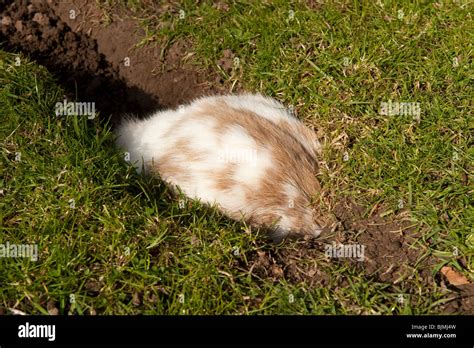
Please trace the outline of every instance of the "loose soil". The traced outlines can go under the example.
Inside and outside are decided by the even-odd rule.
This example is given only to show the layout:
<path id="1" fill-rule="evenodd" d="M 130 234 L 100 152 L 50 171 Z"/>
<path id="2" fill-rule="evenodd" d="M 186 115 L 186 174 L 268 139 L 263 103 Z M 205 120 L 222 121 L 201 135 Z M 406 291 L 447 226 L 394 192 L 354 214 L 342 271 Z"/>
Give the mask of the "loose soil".
<path id="1" fill-rule="evenodd" d="M 130 113 L 141 116 L 161 108 L 175 107 L 203 95 L 224 93 L 228 89 L 215 71 L 200 69 L 188 59 L 193 53 L 192 43 L 183 40 L 175 42 L 169 48 L 150 43 L 137 48 L 145 34 L 133 17 L 122 10 L 109 15 L 109 23 L 105 26 L 103 12 L 91 1 L 33 1 L 19 0 L 0 2 L 0 41 L 4 42 L 3 48 L 10 51 L 21 51 L 48 68 L 58 79 L 67 92 L 68 98 L 94 102 L 104 118 L 111 116 L 112 124 L 117 122 L 121 114 Z M 339 223 L 334 231 L 323 234 L 320 239 L 301 242 L 293 248 L 280 248 L 269 246 L 249 256 L 249 262 L 242 266 L 257 277 L 278 280 L 283 278 L 292 283 L 303 283 L 310 287 L 327 286 L 332 276 L 329 265 L 333 262 L 344 262 L 363 271 L 368 279 L 390 284 L 394 287 L 403 283 L 405 292 L 416 294 L 417 288 L 409 286 L 418 277 L 426 288 L 432 288 L 436 283 L 454 298 L 440 310 L 449 313 L 474 313 L 474 290 L 472 285 L 450 287 L 441 275 L 433 276 L 433 266 L 437 260 L 430 256 L 422 257 L 426 251 L 421 243 L 414 243 L 420 236 L 410 219 L 408 211 L 391 218 L 381 217 L 383 209 L 379 209 L 369 214 L 349 200 L 343 200 L 335 206 L 333 212 Z M 352 259 L 328 259 L 325 255 L 325 246 L 332 243 L 365 245 L 365 257 L 363 261 Z M 233 51 L 225 50 L 217 63 L 225 71 L 232 68 Z M 348 286 L 343 278 L 338 286 Z M 70 17 L 73 10 L 76 17 Z"/>
<path id="2" fill-rule="evenodd" d="M 11 51 L 22 51 L 46 67 L 58 77 L 59 81 L 65 88 L 69 98 L 95 102 L 97 109 L 107 116 L 112 115 L 112 122 L 119 121 L 119 115 L 130 113 L 141 116 L 161 108 L 176 107 L 201 95 L 221 93 L 223 88 L 217 74 L 200 70 L 184 62 L 184 57 L 191 52 L 192 47 L 187 42 L 179 41 L 164 49 L 157 45 L 148 45 L 140 49 L 135 48 L 144 35 L 136 20 L 112 14 L 112 23 L 106 26 L 100 24 L 103 20 L 102 12 L 91 1 L 33 1 L 19 0 L 2 2 L 0 6 L 1 19 L 0 39 L 6 42 L 4 48 Z M 74 18 L 70 17 L 74 10 Z"/>

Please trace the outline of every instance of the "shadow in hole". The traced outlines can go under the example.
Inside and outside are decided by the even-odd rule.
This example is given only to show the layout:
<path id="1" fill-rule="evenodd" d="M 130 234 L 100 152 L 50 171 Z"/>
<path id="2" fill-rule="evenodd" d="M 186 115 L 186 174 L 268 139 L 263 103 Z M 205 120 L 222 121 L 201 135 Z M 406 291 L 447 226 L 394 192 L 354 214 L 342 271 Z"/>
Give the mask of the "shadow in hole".
<path id="1" fill-rule="evenodd" d="M 140 117 L 160 109 L 160 104 L 158 98 L 145 92 L 137 87 L 128 85 L 119 75 L 103 54 L 98 53 L 96 42 L 81 32 L 73 32 L 70 27 L 60 20 L 47 5 L 41 3 L 37 9 L 48 19 L 45 23 L 41 24 L 34 20 L 35 11 L 28 10 L 27 2 L 17 2 L 8 1 L 0 3 L 0 18 L 2 22 L 0 26 L 0 48 L 12 52 L 21 52 L 45 67 L 56 77 L 65 90 L 67 99 L 71 101 L 95 102 L 95 107 L 101 114 L 101 121 L 110 118 L 112 126 L 118 125 L 122 114 L 132 114 L 136 117 Z"/>

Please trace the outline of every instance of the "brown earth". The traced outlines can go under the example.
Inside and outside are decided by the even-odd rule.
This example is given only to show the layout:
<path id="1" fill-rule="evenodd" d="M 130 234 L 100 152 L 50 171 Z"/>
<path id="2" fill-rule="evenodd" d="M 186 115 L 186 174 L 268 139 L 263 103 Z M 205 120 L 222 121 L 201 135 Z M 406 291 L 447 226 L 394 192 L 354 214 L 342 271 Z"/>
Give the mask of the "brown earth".
<path id="1" fill-rule="evenodd" d="M 268 248 L 255 253 L 247 266 L 253 274 L 261 278 L 269 278 L 277 281 L 282 278 L 293 283 L 304 283 L 312 287 L 339 286 L 343 287 L 348 285 L 346 277 L 338 277 L 336 283 L 330 281 L 334 276 L 331 271 L 331 263 L 341 263 L 353 266 L 358 270 L 363 271 L 367 279 L 392 285 L 386 290 L 395 293 L 403 289 L 400 294 L 412 296 L 414 302 L 416 297 L 421 298 L 436 284 L 452 299 L 440 308 L 445 313 L 474 314 L 474 286 L 470 284 L 453 286 L 439 275 L 434 276 L 432 272 L 437 260 L 431 256 L 424 256 L 427 250 L 426 246 L 416 242 L 422 232 L 410 219 L 408 212 L 402 212 L 391 218 L 383 217 L 384 209 L 380 208 L 366 215 L 364 209 L 348 200 L 336 204 L 333 212 L 339 223 L 337 230 L 323 232 L 319 238 L 305 241 L 291 249 Z M 345 259 L 326 257 L 325 252 L 326 245 L 360 245 L 365 246 L 363 261 L 352 258 Z M 423 289 L 417 287 L 420 282 Z"/>
<path id="2" fill-rule="evenodd" d="M 6 50 L 24 52 L 54 73 L 65 88 L 69 98 L 95 102 L 97 108 L 104 115 L 112 115 L 112 120 L 116 122 L 121 114 L 130 113 L 141 115 L 154 111 L 161 107 L 175 107 L 203 95 L 220 93 L 223 89 L 219 76 L 209 71 L 202 71 L 185 62 L 185 57 L 192 53 L 190 44 L 184 41 L 178 41 L 168 47 L 150 44 L 138 50 L 136 46 L 144 36 L 143 30 L 139 28 L 137 21 L 122 15 L 112 15 L 112 22 L 106 26 L 102 25 L 102 12 L 91 1 L 33 1 L 19 0 L 0 3 L 1 22 L 0 31 L 0 39 L 6 41 Z"/>
<path id="3" fill-rule="evenodd" d="M 109 24 L 105 25 L 102 11 L 96 7 L 95 2 L 81 0 L 61 1 L 18 1 L 0 1 L 0 40 L 5 42 L 4 48 L 10 51 L 21 51 L 48 68 L 56 76 L 67 92 L 68 98 L 95 102 L 103 117 L 111 115 L 114 124 L 124 112 L 142 115 L 163 107 L 175 107 L 202 95 L 223 93 L 226 88 L 216 72 L 198 68 L 191 63 L 192 43 L 178 40 L 169 47 L 162 47 L 152 42 L 140 48 L 136 46 L 145 36 L 137 21 L 123 11 L 109 14 Z M 447 313 L 474 313 L 474 290 L 472 284 L 455 287 L 449 286 L 441 276 L 433 277 L 432 270 L 436 260 L 430 256 L 425 256 L 426 247 L 421 243 L 414 243 L 419 236 L 419 229 L 410 221 L 408 212 L 400 213 L 391 218 L 381 216 L 383 208 L 367 214 L 358 206 L 346 200 L 335 205 L 333 212 L 339 223 L 335 231 L 324 233 L 320 239 L 302 242 L 295 248 L 275 248 L 271 246 L 251 255 L 248 263 L 243 266 L 256 276 L 277 280 L 283 278 L 292 283 L 304 283 L 314 287 L 327 286 L 332 276 L 330 268 L 331 262 L 343 262 L 362 270 L 368 279 L 390 284 L 395 287 L 403 283 L 406 292 L 415 294 L 417 290 L 413 280 L 418 279 L 429 290 L 436 282 L 454 298 L 441 309 Z M 326 245 L 334 243 L 365 245 L 365 256 L 363 262 L 353 259 L 328 259 L 324 253 Z M 232 70 L 233 52 L 226 49 L 217 63 L 226 73 Z M 346 286 L 343 279 L 338 286 Z M 164 10 L 157 5 L 156 11 Z M 71 9 L 75 16 L 71 18 Z"/>

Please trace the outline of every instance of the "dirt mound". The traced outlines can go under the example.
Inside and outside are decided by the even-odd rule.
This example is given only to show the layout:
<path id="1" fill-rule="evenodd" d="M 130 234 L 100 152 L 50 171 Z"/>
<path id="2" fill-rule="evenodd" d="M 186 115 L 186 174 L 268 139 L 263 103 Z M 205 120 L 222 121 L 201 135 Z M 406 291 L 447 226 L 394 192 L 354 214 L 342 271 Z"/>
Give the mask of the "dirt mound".
<path id="1" fill-rule="evenodd" d="M 412 276 L 413 268 L 418 263 L 418 269 L 423 268 L 422 275 L 426 285 L 432 285 L 433 279 L 429 270 L 434 262 L 432 258 L 419 259 L 424 250 L 412 248 L 412 244 L 417 235 L 409 221 L 403 220 L 400 215 L 392 219 L 385 219 L 380 216 L 380 212 L 375 212 L 368 217 L 364 217 L 364 209 L 347 200 L 335 207 L 334 212 L 339 224 L 335 231 L 323 233 L 319 239 L 306 241 L 303 245 L 297 247 L 298 251 L 287 250 L 277 254 L 259 252 L 254 259 L 255 267 L 260 273 L 275 277 L 281 274 L 286 274 L 287 278 L 297 282 L 308 280 L 312 283 L 317 282 L 324 286 L 325 275 L 321 273 L 316 264 L 311 265 L 316 269 L 293 266 L 297 260 L 305 259 L 320 259 L 327 254 L 327 248 L 347 245 L 364 247 L 360 257 L 341 258 L 329 256 L 335 262 L 345 262 L 363 269 L 368 276 L 380 282 L 397 283 Z"/>
<path id="2" fill-rule="evenodd" d="M 75 2 L 19 0 L 0 2 L 1 23 L 0 28 L 0 40 L 6 42 L 4 47 L 8 50 L 24 52 L 54 73 L 67 91 L 68 98 L 94 102 L 103 115 L 112 115 L 115 122 L 120 114 L 131 113 L 141 115 L 154 111 L 161 107 L 175 107 L 199 96 L 211 93 L 217 93 L 223 88 L 215 83 L 218 79 L 216 74 L 194 70 L 181 61 L 190 52 L 186 49 L 190 46 L 183 42 L 177 42 L 167 49 L 163 57 L 161 47 L 147 47 L 139 50 L 135 48 L 144 34 L 136 21 L 129 19 L 113 21 L 108 27 L 101 26 L 101 13 L 93 3 L 82 1 Z"/>
<path id="3" fill-rule="evenodd" d="M 252 274 L 261 278 L 269 278 L 275 281 L 282 279 L 295 283 L 304 283 L 311 287 L 325 287 L 329 285 L 339 287 L 348 286 L 346 277 L 338 277 L 335 282 L 331 268 L 334 263 L 345 264 L 363 272 L 366 278 L 392 285 L 386 290 L 396 293 L 401 288 L 397 285 L 403 284 L 403 295 L 423 296 L 419 288 L 420 283 L 424 290 L 433 288 L 436 283 L 441 283 L 444 288 L 454 291 L 452 298 L 442 309 L 446 313 L 474 314 L 474 288 L 471 284 L 455 287 L 445 284 L 443 279 L 435 278 L 432 273 L 433 267 L 436 263 L 436 259 L 426 253 L 426 248 L 414 243 L 421 235 L 408 217 L 408 213 L 402 213 L 390 218 L 381 216 L 384 210 L 381 208 L 366 216 L 364 209 L 347 199 L 335 206 L 334 213 L 339 222 L 339 227 L 334 231 L 324 233 L 317 239 L 302 242 L 289 249 L 277 249 L 270 247 L 248 256 L 249 262 L 247 266 Z M 363 258 L 354 257 L 340 258 L 327 254 L 327 248 L 342 245 L 363 247 Z"/>

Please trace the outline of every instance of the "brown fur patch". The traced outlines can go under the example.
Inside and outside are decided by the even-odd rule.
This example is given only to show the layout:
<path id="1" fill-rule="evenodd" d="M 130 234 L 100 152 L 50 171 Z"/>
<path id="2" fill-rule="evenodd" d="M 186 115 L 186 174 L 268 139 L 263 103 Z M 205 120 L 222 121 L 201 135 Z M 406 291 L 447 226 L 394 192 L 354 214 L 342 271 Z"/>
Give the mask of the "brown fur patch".
<path id="1" fill-rule="evenodd" d="M 180 139 L 174 143 L 172 149 L 173 149 L 172 153 L 167 153 L 147 164 L 152 172 L 155 174 L 159 174 L 162 178 L 166 179 L 170 177 L 181 181 L 188 180 L 190 176 L 186 171 L 186 162 L 194 160 L 200 160 L 197 156 L 196 152 L 192 149 L 188 140 L 184 139 Z M 174 154 L 177 152 L 185 157 L 183 163 L 178 163 Z"/>
<path id="2" fill-rule="evenodd" d="M 235 184 L 236 186 L 236 181 L 232 178 L 235 174 L 236 168 L 236 164 L 234 163 L 229 163 L 227 167 L 223 170 L 217 173 L 211 173 L 209 174 L 215 177 L 216 184 L 216 188 L 220 190 L 230 190 Z"/>

